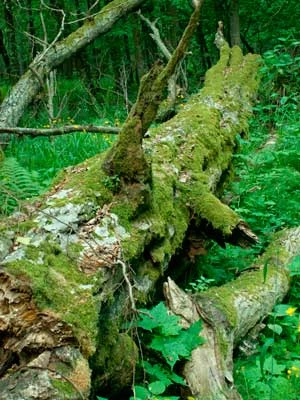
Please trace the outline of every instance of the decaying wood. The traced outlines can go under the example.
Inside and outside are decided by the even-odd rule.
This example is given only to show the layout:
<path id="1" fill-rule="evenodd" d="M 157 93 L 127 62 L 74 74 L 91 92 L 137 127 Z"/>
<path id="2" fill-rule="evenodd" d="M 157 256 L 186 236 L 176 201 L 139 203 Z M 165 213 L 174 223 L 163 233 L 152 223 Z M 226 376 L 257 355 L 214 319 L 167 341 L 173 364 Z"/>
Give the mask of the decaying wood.
<path id="1" fill-rule="evenodd" d="M 239 48 L 230 49 L 226 44 L 221 50 L 220 60 L 207 74 L 203 90 L 193 96 L 173 119 L 149 131 L 143 141 L 143 149 L 151 174 L 151 185 L 144 191 L 136 181 L 119 190 L 119 175 L 107 176 L 101 167 L 107 154 L 99 155 L 63 172 L 50 190 L 34 203 L 24 205 L 16 214 L 0 222 L 0 260 L 1 266 L 0 297 L 0 338 L 1 342 L 0 363 L 1 368 L 0 389 L 7 399 L 28 400 L 36 398 L 59 400 L 88 398 L 92 382 L 96 394 L 108 392 L 117 395 L 123 387 L 130 384 L 137 357 L 137 347 L 130 336 L 119 330 L 125 320 L 133 316 L 135 307 L 145 303 L 168 268 L 170 260 L 183 245 L 191 222 L 200 237 L 203 226 L 207 237 L 223 243 L 231 241 L 250 245 L 256 238 L 237 214 L 219 200 L 215 194 L 226 177 L 236 145 L 236 135 L 247 130 L 247 119 L 251 112 L 251 103 L 257 88 L 258 57 L 253 55 L 243 56 Z M 92 379 L 87 364 L 90 359 Z"/>
<path id="2" fill-rule="evenodd" d="M 15 134 L 13 135 L 34 137 L 43 136 L 57 136 L 75 132 L 94 133 L 102 133 L 117 134 L 120 132 L 120 128 L 116 127 L 108 126 L 82 125 L 67 125 L 60 127 L 44 128 L 10 127 L 0 127 L 0 133 Z"/>
<path id="3" fill-rule="evenodd" d="M 272 310 L 275 304 L 281 302 L 289 290 L 290 281 L 288 267 L 294 257 L 300 254 L 300 228 L 294 228 L 279 233 L 264 254 L 257 261 L 252 271 L 246 272 L 234 281 L 218 288 L 213 288 L 203 293 L 191 295 L 184 292 L 170 279 L 165 283 L 164 290 L 168 306 L 174 313 L 182 317 L 182 324 L 186 327 L 197 320 L 202 319 L 204 323 L 204 327 L 200 334 L 206 339 L 205 344 L 194 350 L 191 357 L 184 367 L 184 375 L 194 398 L 201 400 L 237 400 L 241 398 L 234 386 L 233 377 L 233 350 L 246 334 L 264 319 Z M 267 274 L 264 278 L 264 269 L 267 263 Z"/>

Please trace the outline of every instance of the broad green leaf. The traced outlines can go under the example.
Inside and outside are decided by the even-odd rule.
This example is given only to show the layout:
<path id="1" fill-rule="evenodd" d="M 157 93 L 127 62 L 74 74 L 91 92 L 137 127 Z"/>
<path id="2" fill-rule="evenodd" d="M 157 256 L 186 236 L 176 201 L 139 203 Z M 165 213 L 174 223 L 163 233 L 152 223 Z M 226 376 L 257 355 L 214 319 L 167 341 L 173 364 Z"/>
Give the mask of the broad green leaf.
<path id="1" fill-rule="evenodd" d="M 265 360 L 263 368 L 264 372 L 268 372 L 272 374 L 273 375 L 279 375 L 286 369 L 286 365 L 284 365 L 278 364 L 275 358 L 271 356 L 270 356 L 265 359 Z"/>
<path id="2" fill-rule="evenodd" d="M 181 357 L 186 359 L 191 355 L 192 350 L 204 342 L 203 338 L 199 337 L 199 333 L 201 329 L 201 321 L 197 321 L 186 330 L 181 330 L 178 336 L 172 337 L 155 336 L 151 342 L 149 347 L 157 351 L 161 352 L 166 361 L 172 369 L 175 364 Z"/>
<path id="3" fill-rule="evenodd" d="M 283 105 L 287 102 L 289 98 L 286 96 L 282 96 L 280 100 L 280 104 Z"/>
<path id="4" fill-rule="evenodd" d="M 169 376 L 170 376 L 170 372 L 164 368 L 161 364 L 158 364 L 152 365 L 146 361 L 144 361 L 143 366 L 148 375 L 152 376 L 161 381 L 167 386 L 169 386 L 172 382 L 172 381 Z"/>
<path id="5" fill-rule="evenodd" d="M 143 366 L 147 373 L 149 375 L 161 381 L 167 386 L 171 385 L 172 383 L 173 382 L 182 385 L 186 385 L 186 383 L 183 378 L 173 372 L 168 368 L 167 367 L 160 364 L 151 365 L 151 364 L 146 361 L 144 361 Z"/>
<path id="6" fill-rule="evenodd" d="M 268 324 L 267 327 L 271 330 L 279 335 L 281 334 L 283 329 L 282 328 L 280 325 L 276 324 Z"/>
<path id="7" fill-rule="evenodd" d="M 135 387 L 134 385 L 135 393 L 135 397 L 136 398 L 132 397 L 129 399 L 140 400 L 147 400 L 151 398 L 151 394 L 147 389 L 142 386 L 140 386 L 136 385 Z"/>
<path id="8" fill-rule="evenodd" d="M 141 320 L 139 321 L 137 325 L 142 328 L 146 330 L 151 331 L 156 328 L 160 331 L 161 335 L 167 336 L 172 335 L 176 335 L 183 329 L 178 323 L 180 319 L 178 316 L 173 315 L 169 314 L 167 309 L 163 302 L 160 302 L 159 304 L 150 310 L 141 310 L 144 312 L 141 316 Z"/>
<path id="9" fill-rule="evenodd" d="M 265 342 L 263 346 L 262 347 L 259 359 L 261 373 L 263 377 L 265 375 L 264 364 L 266 359 L 266 355 L 269 348 L 269 347 L 273 346 L 274 342 L 274 339 L 272 338 L 268 338 Z"/>
<path id="10" fill-rule="evenodd" d="M 277 317 L 285 316 L 287 315 L 286 312 L 290 307 L 290 305 L 286 304 L 280 304 L 276 306 L 275 307 L 274 312 L 271 314 Z"/>
<path id="11" fill-rule="evenodd" d="M 165 384 L 161 381 L 154 381 L 148 385 L 148 388 L 151 393 L 155 395 L 157 395 L 161 394 L 165 392 L 166 388 Z"/>

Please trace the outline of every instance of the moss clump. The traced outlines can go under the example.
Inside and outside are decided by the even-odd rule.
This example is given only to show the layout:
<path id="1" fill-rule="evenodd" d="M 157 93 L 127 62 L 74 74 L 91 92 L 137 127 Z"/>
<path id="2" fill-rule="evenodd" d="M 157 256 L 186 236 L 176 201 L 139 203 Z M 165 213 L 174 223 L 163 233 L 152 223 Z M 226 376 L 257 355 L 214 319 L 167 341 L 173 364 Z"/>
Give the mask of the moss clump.
<path id="1" fill-rule="evenodd" d="M 110 397 L 120 393 L 120 390 L 131 385 L 139 353 L 138 349 L 132 338 L 127 333 L 114 333 L 114 330 L 113 333 L 108 339 L 101 337 L 101 341 L 98 352 L 96 353 L 91 362 L 94 373 L 92 381 L 94 389 L 97 393 L 99 386 L 102 390 L 104 395 L 105 395 L 106 390 Z M 110 338 L 114 339 L 112 343 Z"/>
<path id="2" fill-rule="evenodd" d="M 212 224 L 213 228 L 221 231 L 225 235 L 231 235 L 232 231 L 237 225 L 241 218 L 232 210 L 227 206 L 221 203 L 219 199 L 210 193 L 204 193 L 203 195 L 199 194 L 198 198 L 191 200 L 194 204 L 195 208 L 200 216 L 208 221 Z"/>
<path id="3" fill-rule="evenodd" d="M 63 378 L 59 379 L 51 379 L 51 386 L 58 391 L 57 396 L 57 398 L 66 399 L 75 399 L 78 393 L 72 384 L 66 380 L 63 380 Z"/>

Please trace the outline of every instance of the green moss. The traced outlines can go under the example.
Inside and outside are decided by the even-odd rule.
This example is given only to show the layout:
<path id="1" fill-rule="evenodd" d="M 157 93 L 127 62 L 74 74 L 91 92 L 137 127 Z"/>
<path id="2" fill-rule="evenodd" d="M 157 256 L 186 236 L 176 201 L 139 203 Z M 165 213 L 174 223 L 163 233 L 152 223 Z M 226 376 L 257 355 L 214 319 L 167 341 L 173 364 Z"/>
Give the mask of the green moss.
<path id="1" fill-rule="evenodd" d="M 138 274 L 141 279 L 146 276 L 147 277 L 149 278 L 151 282 L 156 282 L 157 280 L 162 274 L 161 270 L 159 268 L 155 268 L 152 263 L 148 261 L 149 262 L 145 262 L 140 265 L 138 270 Z"/>
<path id="2" fill-rule="evenodd" d="M 110 202 L 113 197 L 112 191 L 104 184 L 106 175 L 101 168 L 105 153 L 101 154 L 91 158 L 82 163 L 77 167 L 73 167 L 69 168 L 68 172 L 63 181 L 63 189 L 70 189 L 78 191 L 74 194 L 72 194 L 72 203 L 77 204 L 83 204 L 90 201 L 96 204 L 100 207 Z"/>
<path id="3" fill-rule="evenodd" d="M 74 396 L 76 393 L 76 391 L 73 385 L 69 382 L 62 378 L 60 379 L 51 379 L 51 386 L 58 391 L 58 398 L 71 399 L 75 398 Z"/>
<path id="4" fill-rule="evenodd" d="M 31 220 L 28 220 L 20 222 L 14 227 L 14 230 L 20 234 L 25 234 L 32 229 L 36 228 L 37 227 L 37 223 L 35 221 Z"/>
<path id="5" fill-rule="evenodd" d="M 192 200 L 194 203 L 196 209 L 200 216 L 210 222 L 214 228 L 221 231 L 225 236 L 231 234 L 233 229 L 237 225 L 241 218 L 232 210 L 227 206 L 221 203 L 219 199 L 210 193 L 203 193 L 205 194 L 200 194 L 197 198 Z"/>
<path id="6" fill-rule="evenodd" d="M 22 260 L 17 260 L 6 264 L 8 271 L 16 275 L 26 275 L 31 281 L 34 299 L 39 308 L 45 311 L 50 310 L 56 314 L 58 318 L 72 325 L 75 335 L 78 339 L 85 353 L 89 354 L 93 352 L 97 330 L 98 310 L 97 298 L 93 294 L 92 288 L 95 284 L 94 278 L 90 277 L 79 271 L 78 266 L 73 260 L 79 256 L 81 246 L 72 244 L 70 247 L 70 253 L 64 254 L 57 244 L 45 241 L 37 248 L 33 246 L 27 246 L 26 257 Z"/>
<path id="7" fill-rule="evenodd" d="M 99 349 L 100 349 L 91 360 L 92 367 L 95 372 L 93 381 L 93 385 L 95 388 L 103 387 L 108 382 L 103 382 L 103 376 L 106 377 L 109 382 L 110 388 L 111 386 L 110 395 L 117 393 L 122 389 L 131 385 L 132 383 L 133 375 L 138 358 L 139 351 L 134 341 L 128 334 L 115 332 L 110 326 L 109 329 L 109 335 L 100 338 Z"/>
<path id="8" fill-rule="evenodd" d="M 278 267 L 280 263 L 278 259 L 272 259 L 270 252 L 273 249 L 268 249 L 267 254 L 267 259 L 269 262 L 267 270 L 267 278 L 264 284 L 264 273 L 262 267 L 260 273 L 256 272 L 248 272 L 243 274 L 233 282 L 230 282 L 218 288 L 212 288 L 203 294 L 200 295 L 200 299 L 207 298 L 216 308 L 220 310 L 230 325 L 230 330 L 236 328 L 238 325 L 238 317 L 235 303 L 239 294 L 244 292 L 245 288 L 247 289 L 247 299 L 256 298 L 259 294 L 259 285 L 263 285 L 270 286 L 270 290 L 273 290 L 274 280 L 278 279 L 278 274 L 286 273 L 288 277 L 288 271 L 284 272 L 284 270 L 279 270 Z M 260 266 L 264 266 L 265 255 L 258 260 Z M 267 290 L 266 286 L 263 290 Z M 284 260 L 284 254 L 283 256 L 282 261 Z"/>

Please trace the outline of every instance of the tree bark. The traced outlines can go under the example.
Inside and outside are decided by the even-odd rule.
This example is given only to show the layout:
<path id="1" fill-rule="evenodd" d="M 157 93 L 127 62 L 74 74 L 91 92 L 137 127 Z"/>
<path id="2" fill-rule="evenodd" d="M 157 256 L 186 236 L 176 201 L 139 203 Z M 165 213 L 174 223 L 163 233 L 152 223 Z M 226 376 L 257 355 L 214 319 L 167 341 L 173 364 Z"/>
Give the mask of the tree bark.
<path id="1" fill-rule="evenodd" d="M 7 50 L 5 46 L 4 40 L 3 33 L 2 29 L 0 29 L 0 53 L 2 56 L 6 71 L 5 71 L 7 75 L 8 76 L 10 72 L 10 59 Z M 0 100 L 1 101 L 2 101 L 1 97 Z"/>
<path id="2" fill-rule="evenodd" d="M 55 43 L 40 54 L 36 56 L 30 65 L 27 71 L 20 79 L 0 106 L 0 126 L 12 127 L 17 125 L 26 108 L 31 102 L 44 84 L 44 79 L 52 69 L 59 65 L 78 51 L 86 46 L 101 34 L 105 33 L 121 18 L 142 4 L 146 0 L 114 0 L 106 6 L 93 18 L 87 19 L 83 25 L 64 39 Z"/>
<path id="3" fill-rule="evenodd" d="M 203 293 L 197 293 L 191 296 L 179 289 L 173 281 L 169 279 L 164 288 L 168 305 L 172 312 L 182 317 L 182 324 L 186 327 L 197 320 L 202 319 L 204 323 L 204 327 L 200 334 L 206 339 L 205 344 L 194 350 L 190 359 L 184 367 L 184 375 L 194 398 L 201 400 L 240 400 L 241 397 L 234 387 L 233 376 L 233 350 L 242 339 L 268 315 L 276 304 L 281 302 L 289 290 L 290 280 L 288 267 L 294 257 L 299 255 L 300 243 L 300 228 L 293 228 L 276 234 L 274 240 L 263 255 L 257 259 L 250 272 L 244 272 L 236 280 L 218 288 L 212 288 Z M 267 263 L 266 277 L 263 275 Z"/>
<path id="4" fill-rule="evenodd" d="M 235 45 L 240 46 L 241 43 L 240 32 L 239 9 L 239 0 L 231 0 L 230 3 L 229 9 L 230 29 L 230 42 L 231 46 Z"/>
<path id="5" fill-rule="evenodd" d="M 91 390 L 91 368 L 93 373 L 93 394 L 117 394 L 126 386 L 130 386 L 138 351 L 130 335 L 119 330 L 123 322 L 134 317 L 137 306 L 146 304 L 157 283 L 165 274 L 172 256 L 182 247 L 190 224 L 196 226 L 198 235 L 214 239 L 221 243 L 230 242 L 246 246 L 258 240 L 235 212 L 219 201 L 215 194 L 222 184 L 229 170 L 233 151 L 236 147 L 236 135 L 247 130 L 247 119 L 251 113 L 251 104 L 258 86 L 257 73 L 260 57 L 253 55 L 243 56 L 239 48 L 230 49 L 225 43 L 221 50 L 220 62 L 207 72 L 204 88 L 190 99 L 175 118 L 149 131 L 143 142 L 143 150 L 151 170 L 150 192 L 144 191 L 135 183 L 126 186 L 123 191 L 118 190 L 118 176 L 107 176 L 101 167 L 107 154 L 99 155 L 63 172 L 50 190 L 34 203 L 25 204 L 18 213 L 0 222 L 0 333 L 0 391 L 7 400 L 54 399 L 87 399 Z"/>

